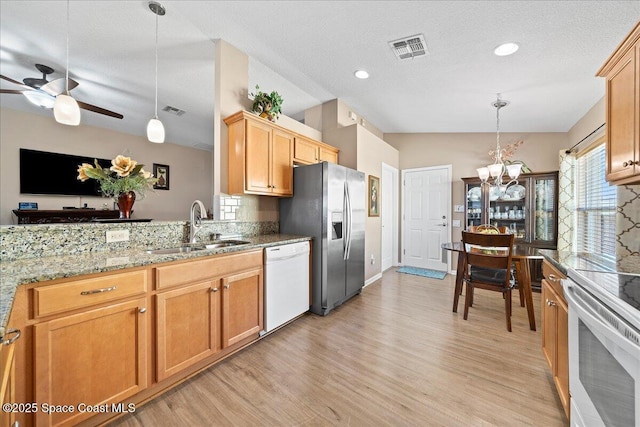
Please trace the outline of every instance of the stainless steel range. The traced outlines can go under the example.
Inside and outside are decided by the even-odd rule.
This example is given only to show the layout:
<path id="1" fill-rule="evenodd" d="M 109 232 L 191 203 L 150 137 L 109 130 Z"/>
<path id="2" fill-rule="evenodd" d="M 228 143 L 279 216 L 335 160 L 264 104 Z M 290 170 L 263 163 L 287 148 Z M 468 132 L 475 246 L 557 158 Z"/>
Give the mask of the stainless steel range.
<path id="1" fill-rule="evenodd" d="M 640 275 L 568 269 L 569 279 L 563 281 L 564 292 L 569 305 L 569 368 L 571 403 L 571 426 L 640 426 Z"/>

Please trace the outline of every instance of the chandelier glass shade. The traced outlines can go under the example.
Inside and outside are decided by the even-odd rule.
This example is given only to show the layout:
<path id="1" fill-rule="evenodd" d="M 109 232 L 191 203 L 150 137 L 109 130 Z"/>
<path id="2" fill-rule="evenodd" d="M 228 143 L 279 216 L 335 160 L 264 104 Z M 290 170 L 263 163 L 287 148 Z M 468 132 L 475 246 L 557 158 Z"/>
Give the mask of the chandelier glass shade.
<path id="1" fill-rule="evenodd" d="M 481 180 L 482 184 L 486 184 L 495 187 L 499 190 L 501 197 L 506 191 L 508 186 L 517 184 L 519 175 L 521 174 L 522 163 L 516 163 L 505 165 L 503 159 L 505 150 L 500 146 L 500 109 L 508 105 L 508 102 L 500 99 L 499 93 L 496 101 L 492 105 L 496 108 L 497 126 L 496 148 L 494 152 L 494 163 L 487 166 L 477 169 L 478 176 Z M 509 177 L 508 181 L 505 174 Z"/>

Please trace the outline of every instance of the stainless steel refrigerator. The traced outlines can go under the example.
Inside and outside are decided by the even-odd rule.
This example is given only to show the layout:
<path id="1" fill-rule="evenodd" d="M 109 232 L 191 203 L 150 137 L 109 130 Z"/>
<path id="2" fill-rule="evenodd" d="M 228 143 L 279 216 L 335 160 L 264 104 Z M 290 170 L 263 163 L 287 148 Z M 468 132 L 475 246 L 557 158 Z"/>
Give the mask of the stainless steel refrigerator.
<path id="1" fill-rule="evenodd" d="M 364 284 L 364 246 L 365 224 L 365 178 L 363 173 L 332 163 L 323 162 L 294 168 L 294 196 L 290 198 L 280 199 L 280 233 L 312 236 L 312 303 L 310 309 L 313 313 L 324 315 L 361 291 Z"/>

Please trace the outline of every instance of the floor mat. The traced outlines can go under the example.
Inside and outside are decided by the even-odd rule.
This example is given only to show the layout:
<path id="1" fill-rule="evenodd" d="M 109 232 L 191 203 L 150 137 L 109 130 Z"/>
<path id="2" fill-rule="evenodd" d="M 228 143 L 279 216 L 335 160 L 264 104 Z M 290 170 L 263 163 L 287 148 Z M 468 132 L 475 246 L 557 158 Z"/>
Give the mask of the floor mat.
<path id="1" fill-rule="evenodd" d="M 401 267 L 396 271 L 399 273 L 403 273 L 415 275 L 442 280 L 446 276 L 446 272 L 420 268 L 414 267 Z"/>

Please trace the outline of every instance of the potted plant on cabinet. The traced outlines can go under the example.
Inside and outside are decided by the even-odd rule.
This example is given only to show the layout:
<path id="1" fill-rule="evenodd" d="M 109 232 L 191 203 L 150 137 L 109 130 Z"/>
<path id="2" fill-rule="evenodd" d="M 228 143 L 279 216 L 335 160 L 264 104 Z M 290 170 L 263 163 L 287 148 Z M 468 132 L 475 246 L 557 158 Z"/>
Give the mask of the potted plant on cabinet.
<path id="1" fill-rule="evenodd" d="M 255 85 L 256 93 L 249 93 L 253 98 L 252 112 L 256 113 L 261 117 L 266 118 L 274 123 L 281 113 L 281 108 L 283 101 L 282 97 L 275 91 L 273 91 L 269 94 L 260 90 L 259 85 Z"/>

